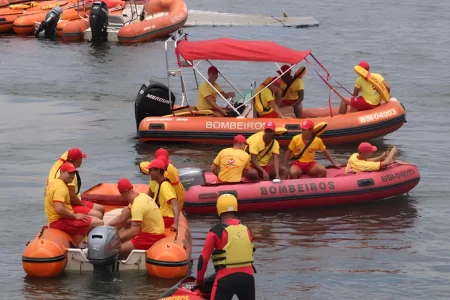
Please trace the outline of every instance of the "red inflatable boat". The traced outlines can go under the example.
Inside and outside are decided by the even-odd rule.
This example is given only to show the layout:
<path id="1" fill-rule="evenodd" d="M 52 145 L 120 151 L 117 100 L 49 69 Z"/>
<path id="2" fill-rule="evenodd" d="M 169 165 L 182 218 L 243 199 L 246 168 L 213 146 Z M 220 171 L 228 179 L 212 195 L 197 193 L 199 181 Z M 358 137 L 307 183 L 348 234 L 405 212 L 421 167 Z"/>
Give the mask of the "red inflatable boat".
<path id="1" fill-rule="evenodd" d="M 205 278 L 204 289 L 202 290 L 195 286 L 195 277 L 188 277 L 184 278 L 180 281 L 174 286 L 159 296 L 157 299 L 162 300 L 200 300 L 209 299 L 215 277 L 214 275 Z"/>
<path id="2" fill-rule="evenodd" d="M 197 168 L 179 168 L 180 179 L 185 189 L 185 201 L 183 210 L 190 213 L 201 214 L 216 214 L 216 200 L 221 194 L 228 193 L 236 195 L 239 202 L 239 212 L 259 212 L 313 207 L 328 206 L 362 203 L 380 200 L 407 193 L 415 187 L 420 181 L 420 174 L 418 169 L 414 164 L 397 161 L 384 170 L 375 172 L 366 172 L 355 174 L 344 174 L 345 169 L 327 168 L 327 178 L 311 178 L 307 176 L 293 180 L 284 180 L 280 182 L 266 181 L 233 183 L 233 184 L 216 183 L 217 177 L 213 174 Z M 125 205 L 126 200 L 121 197 L 116 188 L 116 184 L 107 183 L 97 185 L 87 191 L 82 195 L 83 199 L 95 202 L 100 204 L 107 203 L 115 205 Z M 135 189 L 140 192 L 148 192 L 148 184 L 136 184 Z"/>

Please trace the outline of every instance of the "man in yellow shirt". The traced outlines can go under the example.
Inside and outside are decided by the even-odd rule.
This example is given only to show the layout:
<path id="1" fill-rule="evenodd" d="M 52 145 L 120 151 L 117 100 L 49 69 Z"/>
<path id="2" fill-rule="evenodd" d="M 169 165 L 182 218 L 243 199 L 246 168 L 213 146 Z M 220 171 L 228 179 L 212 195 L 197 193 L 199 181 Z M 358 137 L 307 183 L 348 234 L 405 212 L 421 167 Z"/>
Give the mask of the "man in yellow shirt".
<path id="1" fill-rule="evenodd" d="M 176 193 L 169 180 L 164 177 L 164 171 L 166 167 L 165 163 L 159 159 L 154 159 L 149 166 L 149 173 L 152 180 L 152 184 L 149 188 L 151 193 L 155 196 L 153 198 L 158 206 L 159 206 L 163 217 L 164 223 L 165 228 L 170 228 L 175 231 L 177 230 L 178 226 L 179 216 L 180 212 L 177 199 Z"/>
<path id="2" fill-rule="evenodd" d="M 317 150 L 321 151 L 334 167 L 340 168 L 341 166 L 335 162 L 327 150 L 321 138 L 316 137 L 311 141 L 312 137 L 312 131 L 314 128 L 314 124 L 312 120 L 306 118 L 301 125 L 302 133 L 294 137 L 289 144 L 288 149 L 285 155 L 284 164 L 287 165 L 292 154 L 299 156 L 293 163 L 292 161 L 289 171 L 290 175 L 290 179 L 298 179 L 302 174 L 306 174 L 312 177 L 326 177 L 326 168 L 315 161 L 315 153 Z M 306 150 L 303 149 L 307 146 Z"/>
<path id="3" fill-rule="evenodd" d="M 279 159 L 280 150 L 279 143 L 274 138 L 276 125 L 271 121 L 265 123 L 264 127 L 264 131 L 256 133 L 249 137 L 247 141 L 248 146 L 246 150 L 250 155 L 250 167 L 247 174 L 247 178 L 257 180 L 286 179 L 288 170 L 284 166 L 280 166 Z"/>
<path id="4" fill-rule="evenodd" d="M 227 115 L 227 111 L 216 104 L 216 98 L 217 94 L 216 90 L 226 98 L 232 98 L 236 95 L 232 92 L 225 93 L 216 81 L 218 77 L 218 70 L 215 66 L 208 67 L 208 82 L 204 82 L 199 86 L 198 91 L 198 97 L 197 108 L 200 110 L 212 110 L 215 116 L 219 117 L 223 117 Z M 211 85 L 215 86 L 215 91 Z"/>
<path id="5" fill-rule="evenodd" d="M 250 158 L 249 154 L 244 151 L 247 144 L 245 137 L 241 135 L 237 135 L 233 141 L 233 147 L 224 149 L 217 155 L 211 167 L 211 172 L 215 174 L 220 182 L 240 182 L 247 172 L 250 165 Z"/>
<path id="6" fill-rule="evenodd" d="M 359 75 L 355 82 L 353 97 L 345 100 L 351 103 L 351 107 L 357 111 L 361 111 L 368 110 L 372 109 L 380 105 L 381 101 L 381 96 L 378 92 L 373 85 L 360 76 Z M 383 83 L 389 93 L 391 88 L 380 74 L 370 72 L 371 76 L 377 77 L 379 81 Z M 339 112 L 341 114 L 345 114 L 347 110 L 347 104 L 342 100 Z M 357 65 L 369 71 L 370 66 L 367 61 L 362 61 Z M 361 92 L 361 96 L 358 96 L 360 92 Z"/>
<path id="7" fill-rule="evenodd" d="M 166 236 L 165 234 L 164 223 L 161 212 L 155 202 L 146 193 L 138 193 L 133 190 L 133 186 L 127 178 L 123 178 L 118 181 L 117 186 L 121 196 L 128 200 L 129 206 L 123 210 L 121 214 L 111 221 L 108 225 L 114 226 L 119 230 L 125 227 L 131 217 L 131 228 L 123 230 L 119 232 L 119 236 L 121 243 L 120 252 L 119 257 L 124 260 L 134 249 L 141 250 L 147 250 L 158 241 Z"/>
<path id="8" fill-rule="evenodd" d="M 294 78 L 291 74 L 291 70 L 289 70 L 290 66 L 288 65 L 283 65 L 280 70 L 276 72 L 281 75 L 282 73 L 287 72 L 281 77 L 281 81 L 280 88 L 282 93 L 281 95 L 283 106 L 290 106 L 294 108 L 294 113 L 297 118 L 301 118 L 303 107 L 302 102 L 304 98 L 304 84 L 302 78 Z"/>
<path id="9" fill-rule="evenodd" d="M 73 181 L 75 176 L 78 171 L 73 164 L 66 162 L 60 166 L 60 174 L 57 178 L 52 180 L 47 186 L 45 196 L 45 211 L 48 221 L 48 227 L 61 230 L 72 236 L 74 244 L 78 245 L 90 231 L 95 227 L 103 225 L 103 221 L 95 217 L 91 217 L 85 214 L 79 213 L 74 213 L 70 201 L 69 189 L 67 185 Z"/>
<path id="10" fill-rule="evenodd" d="M 364 142 L 359 145 L 358 149 L 358 153 L 352 154 L 348 161 L 346 168 L 346 173 L 354 173 L 376 171 L 380 170 L 385 168 L 392 163 L 397 152 L 397 148 L 394 146 L 389 152 L 385 152 L 381 155 L 377 157 L 372 158 L 373 154 L 377 151 L 377 147 L 374 146 L 366 142 Z"/>
<path id="11" fill-rule="evenodd" d="M 262 111 L 258 113 L 259 118 L 290 118 L 283 115 L 281 110 L 277 103 L 276 99 L 281 99 L 281 92 L 280 87 L 281 81 L 278 77 L 273 77 L 271 81 L 270 80 L 271 84 L 255 97 L 255 101 L 258 101 L 261 105 Z"/>

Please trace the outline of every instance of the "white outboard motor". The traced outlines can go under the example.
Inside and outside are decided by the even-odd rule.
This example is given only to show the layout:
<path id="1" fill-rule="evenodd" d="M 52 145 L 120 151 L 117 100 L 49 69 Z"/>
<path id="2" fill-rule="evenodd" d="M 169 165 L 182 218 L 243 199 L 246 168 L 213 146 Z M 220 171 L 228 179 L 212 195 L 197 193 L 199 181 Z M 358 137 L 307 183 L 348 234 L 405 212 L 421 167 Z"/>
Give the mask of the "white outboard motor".
<path id="1" fill-rule="evenodd" d="M 112 226 L 100 226 L 95 228 L 89 233 L 88 240 L 88 249 L 87 258 L 94 267 L 94 271 L 101 271 L 107 269 L 113 272 L 117 269 L 116 266 L 116 262 L 118 261 L 118 257 L 120 248 L 120 242 L 119 235 L 116 228 Z"/>
<path id="2" fill-rule="evenodd" d="M 187 191 L 191 186 L 202 185 L 206 184 L 205 170 L 198 168 L 180 168 L 179 170 L 179 174 L 180 180 L 183 185 L 184 189 Z"/>
<path id="3" fill-rule="evenodd" d="M 95 1 L 92 6 L 89 18 L 91 31 L 92 35 L 91 43 L 99 43 L 106 42 L 108 33 L 107 34 L 108 19 L 109 15 L 108 8 L 105 2 L 101 1 Z"/>
<path id="4" fill-rule="evenodd" d="M 60 6 L 56 6 L 49 11 L 39 26 L 40 27 L 36 30 L 35 37 L 38 37 L 40 32 L 44 31 L 45 37 L 46 39 L 50 39 L 54 41 L 56 32 L 56 27 L 58 23 L 63 12 L 63 10 Z"/>

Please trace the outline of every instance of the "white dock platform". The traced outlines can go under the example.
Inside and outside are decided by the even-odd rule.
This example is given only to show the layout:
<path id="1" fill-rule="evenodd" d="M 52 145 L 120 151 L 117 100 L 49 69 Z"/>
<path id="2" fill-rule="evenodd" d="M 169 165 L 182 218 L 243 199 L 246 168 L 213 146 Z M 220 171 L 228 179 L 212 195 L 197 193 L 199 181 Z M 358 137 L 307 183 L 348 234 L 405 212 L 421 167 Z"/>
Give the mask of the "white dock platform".
<path id="1" fill-rule="evenodd" d="M 185 23 L 184 27 L 198 27 L 202 26 L 209 27 L 221 27 L 244 26 L 261 26 L 292 27 L 297 28 L 314 27 L 319 26 L 319 22 L 314 18 L 310 16 L 304 17 L 267 16 L 261 15 L 236 14 L 230 13 L 224 13 L 209 11 L 193 10 L 189 10 L 187 22 Z"/>

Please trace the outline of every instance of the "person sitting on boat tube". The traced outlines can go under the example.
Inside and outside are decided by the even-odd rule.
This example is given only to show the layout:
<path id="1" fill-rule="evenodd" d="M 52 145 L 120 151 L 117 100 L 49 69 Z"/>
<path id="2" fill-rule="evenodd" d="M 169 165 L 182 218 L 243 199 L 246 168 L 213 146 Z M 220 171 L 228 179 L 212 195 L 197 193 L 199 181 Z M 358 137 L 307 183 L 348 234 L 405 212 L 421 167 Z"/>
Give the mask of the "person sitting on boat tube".
<path id="1" fill-rule="evenodd" d="M 160 207 L 162 214 L 165 228 L 170 228 L 174 231 L 177 231 L 180 211 L 177 198 L 176 193 L 169 180 L 170 179 L 165 178 L 164 173 L 167 166 L 167 163 L 166 163 L 160 159 L 155 159 L 150 162 L 149 169 L 149 174 L 151 178 L 155 183 L 149 187 L 154 196 L 153 198 L 158 206 Z"/>
<path id="2" fill-rule="evenodd" d="M 223 194 L 218 198 L 216 206 L 220 222 L 208 231 L 203 248 L 198 261 L 196 283 L 197 287 L 202 287 L 204 283 L 204 276 L 207 269 L 209 259 L 212 254 L 212 261 L 216 271 L 216 275 L 210 299 L 213 300 L 231 300 L 235 294 L 241 300 L 255 300 L 255 288 L 254 269 L 252 264 L 254 260 L 253 254 L 255 249 L 252 243 L 253 238 L 250 229 L 235 218 L 235 214 L 238 210 L 238 203 L 236 197 L 230 194 Z"/>
<path id="3" fill-rule="evenodd" d="M 379 156 L 375 157 L 371 156 L 377 151 L 377 147 L 370 144 L 371 143 L 363 142 L 358 147 L 358 153 L 352 154 L 348 161 L 346 168 L 346 173 L 354 173 L 376 171 L 384 169 L 394 161 L 394 158 L 397 153 L 397 149 L 395 146 L 389 151 L 385 152 Z"/>
<path id="4" fill-rule="evenodd" d="M 301 68 L 293 77 L 291 74 L 291 66 L 287 65 L 283 65 L 280 70 L 275 71 L 279 74 L 285 73 L 281 77 L 280 89 L 282 93 L 281 97 L 283 106 L 293 107 L 295 116 L 298 118 L 301 118 L 303 107 L 302 102 L 304 98 L 304 86 L 302 76 L 306 70 L 305 66 Z"/>
<path id="5" fill-rule="evenodd" d="M 274 138 L 276 125 L 270 121 L 265 123 L 264 127 L 264 131 L 259 132 L 254 134 L 247 139 L 247 143 L 246 152 L 250 154 L 250 167 L 246 177 L 255 180 L 263 180 L 286 179 L 288 170 L 284 166 L 280 166 L 279 159 L 280 147 L 278 141 Z M 273 160 L 273 166 L 271 163 Z"/>
<path id="6" fill-rule="evenodd" d="M 126 199 L 129 203 L 128 207 L 122 210 L 122 213 L 111 221 L 108 225 L 116 227 L 119 232 L 119 236 L 121 244 L 119 253 L 120 259 L 126 259 L 133 250 L 147 250 L 158 241 L 166 236 L 165 231 L 163 218 L 160 210 L 154 201 L 146 193 L 138 193 L 133 190 L 133 186 L 127 178 L 123 178 L 118 181 L 117 187 L 122 197 Z M 126 227 L 129 219 L 131 219 L 131 225 L 129 229 L 120 230 Z"/>
<path id="7" fill-rule="evenodd" d="M 361 111 L 368 110 L 375 108 L 380 105 L 382 99 L 381 96 L 374 86 L 359 75 L 355 82 L 353 97 L 345 99 L 350 103 L 351 103 L 351 107 L 357 111 Z M 376 73 L 369 73 L 383 83 L 386 88 L 389 93 L 391 88 L 391 87 L 384 79 L 380 74 Z M 339 111 L 339 114 L 345 114 L 347 110 L 347 104 L 342 100 Z M 362 61 L 357 65 L 369 71 L 369 63 L 366 61 Z M 362 96 L 358 96 L 360 92 Z"/>
<path id="8" fill-rule="evenodd" d="M 233 141 L 233 147 L 224 149 L 219 152 L 214 161 L 211 167 L 211 172 L 215 174 L 220 182 L 240 182 L 247 172 L 250 165 L 250 158 L 249 154 L 244 151 L 245 147 L 247 146 L 247 142 L 244 136 L 238 134 Z"/>
<path id="9" fill-rule="evenodd" d="M 227 99 L 235 97 L 235 92 L 224 92 L 216 81 L 218 77 L 218 69 L 214 66 L 208 67 L 208 82 L 204 82 L 199 86 L 198 91 L 198 96 L 197 109 L 202 110 L 212 110 L 215 117 L 223 117 L 227 115 L 226 109 L 222 108 L 216 103 L 216 99 L 217 93 L 211 85 L 213 85 L 217 91 L 223 95 Z"/>
<path id="10" fill-rule="evenodd" d="M 289 171 L 290 179 L 297 179 L 303 174 L 307 174 L 312 177 L 326 177 L 326 168 L 315 161 L 315 153 L 317 150 L 321 151 L 334 167 L 340 168 L 342 166 L 335 162 L 327 150 L 321 138 L 316 137 L 311 141 L 313 137 L 312 132 L 314 128 L 314 122 L 309 119 L 305 119 L 301 125 L 302 133 L 294 137 L 289 144 L 288 149 L 285 155 L 284 164 L 287 165 L 292 154 L 302 157 L 297 157 L 295 161 L 291 163 Z M 306 150 L 303 149 L 307 146 Z"/>
<path id="11" fill-rule="evenodd" d="M 180 180 L 179 173 L 176 167 L 172 163 L 169 159 L 169 154 L 167 150 L 163 148 L 158 148 L 155 153 L 155 159 L 160 159 L 166 164 L 167 168 L 166 168 L 163 176 L 169 180 L 176 193 L 176 195 L 178 202 L 179 210 L 182 211 L 184 204 L 184 188 Z M 148 195 L 153 198 L 154 194 L 152 191 L 152 186 L 156 190 L 157 183 L 150 178 L 149 183 L 149 188 Z"/>
<path id="12" fill-rule="evenodd" d="M 79 245 L 87 234 L 94 228 L 103 225 L 103 221 L 96 217 L 74 212 L 72 207 L 68 185 L 73 181 L 78 171 L 72 163 L 64 162 L 59 169 L 60 173 L 57 178 L 50 181 L 46 188 L 45 199 L 45 211 L 48 221 L 48 227 L 61 230 L 72 236 L 73 242 L 75 246 Z"/>
<path id="13" fill-rule="evenodd" d="M 81 179 L 79 173 L 77 172 L 72 182 L 68 184 L 71 202 L 72 207 L 75 213 L 80 213 L 88 215 L 97 217 L 101 219 L 103 218 L 104 210 L 104 206 L 85 200 L 81 200 L 80 189 L 81 191 Z M 50 171 L 47 180 L 47 184 L 54 179 L 59 177 L 60 173 L 60 168 L 63 163 L 66 162 L 72 163 L 77 169 L 81 167 L 83 160 L 88 156 L 78 148 L 72 148 L 66 152 L 55 162 Z"/>
<path id="14" fill-rule="evenodd" d="M 256 92 L 257 94 L 255 98 L 255 108 L 258 114 L 258 118 L 289 118 L 291 117 L 284 116 L 278 104 L 281 100 L 281 90 L 280 89 L 281 79 L 274 77 L 271 78 L 269 77 L 260 85 Z M 261 89 L 267 86 L 264 90 Z M 260 89 L 263 92 L 259 93 Z M 279 101 L 275 99 L 279 99 Z"/>

